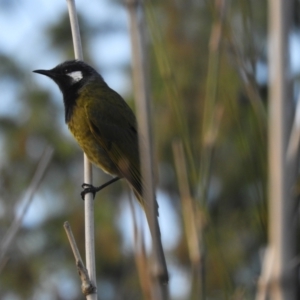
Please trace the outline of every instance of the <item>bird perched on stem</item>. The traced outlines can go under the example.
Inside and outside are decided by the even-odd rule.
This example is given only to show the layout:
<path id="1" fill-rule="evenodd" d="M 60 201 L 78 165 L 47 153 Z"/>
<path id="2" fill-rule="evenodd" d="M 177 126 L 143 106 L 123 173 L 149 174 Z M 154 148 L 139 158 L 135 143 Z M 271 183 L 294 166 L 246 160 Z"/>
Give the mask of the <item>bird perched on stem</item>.
<path id="1" fill-rule="evenodd" d="M 116 177 L 107 183 L 97 188 L 91 185 L 83 184 L 84 189 L 82 196 L 90 192 L 94 194 L 103 187 L 121 178 L 125 178 L 132 188 L 138 200 L 144 209 L 146 204 L 142 197 L 145 186 L 142 179 L 138 144 L 137 124 L 135 115 L 121 96 L 107 85 L 100 74 L 95 71 L 92 67 L 80 60 L 71 60 L 63 63 L 50 70 L 35 70 L 34 72 L 48 76 L 58 85 L 63 95 L 65 111 L 65 120 L 71 132 L 91 162 L 109 174 Z M 163 258 L 164 270 L 162 276 L 167 282 L 168 278 L 164 257 Z M 163 255 L 162 247 L 160 243 L 160 247 Z"/>

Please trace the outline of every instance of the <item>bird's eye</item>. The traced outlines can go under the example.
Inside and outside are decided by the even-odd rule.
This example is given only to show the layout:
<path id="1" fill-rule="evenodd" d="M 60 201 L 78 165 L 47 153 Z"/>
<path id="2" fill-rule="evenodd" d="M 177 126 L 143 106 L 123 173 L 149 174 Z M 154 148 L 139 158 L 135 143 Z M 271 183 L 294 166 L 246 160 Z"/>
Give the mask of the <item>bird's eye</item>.
<path id="1" fill-rule="evenodd" d="M 66 74 L 69 73 L 69 69 L 67 68 L 66 68 L 62 71 Z"/>

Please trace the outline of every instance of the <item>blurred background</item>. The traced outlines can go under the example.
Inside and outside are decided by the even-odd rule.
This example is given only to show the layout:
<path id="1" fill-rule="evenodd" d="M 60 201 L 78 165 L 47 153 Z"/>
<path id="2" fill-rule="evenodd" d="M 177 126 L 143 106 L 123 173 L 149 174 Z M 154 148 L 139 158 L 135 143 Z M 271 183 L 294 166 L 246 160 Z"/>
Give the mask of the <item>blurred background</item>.
<path id="1" fill-rule="evenodd" d="M 176 300 L 199 299 L 199 282 L 206 299 L 253 299 L 267 241 L 267 206 L 266 202 L 267 152 L 267 1 L 229 1 L 223 8 L 220 1 L 166 0 L 146 2 L 146 19 L 149 49 L 148 57 L 153 115 L 158 200 L 160 208 L 159 220 L 170 274 L 170 298 Z M 55 152 L 43 180 L 1 267 L 0 280 L 0 298 L 4 300 L 35 299 L 82 299 L 79 280 L 68 241 L 62 226 L 65 220 L 69 221 L 83 257 L 84 251 L 83 203 L 80 196 L 83 179 L 83 155 L 64 123 L 64 111 L 62 97 L 56 85 L 47 78 L 31 73 L 36 69 L 49 69 L 66 60 L 74 58 L 73 47 L 66 2 L 61 0 L 51 1 L 46 0 L 34 1 L 0 0 L 0 241 L 24 204 L 20 201 L 31 180 L 39 160 L 46 146 L 51 145 Z M 143 299 L 135 264 L 132 215 L 129 202 L 130 192 L 125 183 L 120 181 L 101 191 L 95 199 L 96 249 L 98 288 L 99 300 Z M 130 38 L 127 11 L 122 1 L 115 0 L 89 1 L 77 0 L 77 7 L 85 60 L 101 73 L 108 84 L 126 99 L 133 109 Z M 182 174 L 176 171 L 176 166 L 182 156 L 175 151 L 182 144 L 186 164 L 179 164 L 178 169 L 183 172 L 187 168 L 187 187 L 194 208 L 200 256 L 192 256 L 189 247 L 190 232 L 185 224 L 178 180 Z M 300 65 L 299 52 L 299 17 L 295 8 L 291 38 L 291 62 L 295 96 L 298 95 Z M 136 204 L 137 220 L 145 235 L 146 249 L 150 250 L 150 240 L 140 207 Z M 93 181 L 97 185 L 105 182 L 110 178 L 95 168 Z M 299 1 L 295 0 L 295 7 L 299 9 Z"/>

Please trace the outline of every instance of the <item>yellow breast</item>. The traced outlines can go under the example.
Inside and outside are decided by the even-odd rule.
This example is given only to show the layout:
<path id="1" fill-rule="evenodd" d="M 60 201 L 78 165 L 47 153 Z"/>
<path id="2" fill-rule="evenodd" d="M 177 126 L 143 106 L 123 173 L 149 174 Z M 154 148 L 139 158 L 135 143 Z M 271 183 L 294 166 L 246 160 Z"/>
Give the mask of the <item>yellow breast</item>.
<path id="1" fill-rule="evenodd" d="M 99 142 L 94 136 L 90 128 L 85 111 L 84 107 L 80 105 L 80 101 L 74 108 L 72 115 L 68 123 L 68 127 L 82 149 L 86 154 L 90 161 L 97 166 L 107 173 L 113 175 L 119 176 L 119 172 L 109 157 L 107 153 L 101 146 Z"/>

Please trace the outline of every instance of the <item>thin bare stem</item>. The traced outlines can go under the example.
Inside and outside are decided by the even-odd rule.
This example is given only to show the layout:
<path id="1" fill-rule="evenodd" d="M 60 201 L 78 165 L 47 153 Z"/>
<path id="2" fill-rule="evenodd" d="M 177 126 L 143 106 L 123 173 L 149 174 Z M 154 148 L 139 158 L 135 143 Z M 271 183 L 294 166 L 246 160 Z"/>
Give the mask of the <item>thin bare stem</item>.
<path id="1" fill-rule="evenodd" d="M 66 221 L 64 224 L 64 228 L 65 230 L 70 244 L 75 258 L 77 268 L 82 284 L 82 291 L 85 296 L 88 296 L 89 294 L 93 294 L 96 292 L 96 288 L 91 281 L 89 277 L 88 271 L 85 267 L 78 249 L 72 230 L 70 224 Z"/>
<path id="2" fill-rule="evenodd" d="M 133 202 L 131 195 L 130 196 L 130 208 L 132 215 L 133 220 L 134 242 L 135 247 L 134 248 L 134 252 L 135 260 L 137 268 L 142 291 L 145 300 L 155 300 L 153 293 L 153 289 L 151 280 L 150 276 L 149 267 L 147 260 L 145 247 L 145 243 L 143 238 L 142 233 L 143 228 L 137 224 L 137 218 L 134 207 Z"/>
<path id="3" fill-rule="evenodd" d="M 269 131 L 269 210 L 269 247 L 274 250 L 274 262 L 273 271 L 270 280 L 270 299 L 278 300 L 285 299 L 293 300 L 297 298 L 297 269 L 289 267 L 291 261 L 295 258 L 296 252 L 296 230 L 294 221 L 296 202 L 293 193 L 293 188 L 295 184 L 296 164 L 296 160 L 287 160 L 286 154 L 288 141 L 287 137 L 290 136 L 290 131 L 293 109 L 294 109 L 290 84 L 289 79 L 289 46 L 290 21 L 292 18 L 292 1 L 282 0 L 271 0 L 269 4 L 269 89 L 269 121 L 268 125 Z"/>
<path id="4" fill-rule="evenodd" d="M 182 142 L 177 140 L 172 143 L 173 148 L 173 152 L 177 175 L 181 201 L 182 205 L 182 213 L 184 224 L 185 234 L 187 241 L 189 253 L 190 260 L 193 268 L 193 277 L 195 285 L 195 293 L 198 300 L 202 294 L 202 299 L 205 299 L 205 286 L 204 267 L 202 263 L 202 257 L 203 253 L 201 253 L 202 235 L 202 226 L 196 226 L 204 222 L 201 220 L 197 220 L 197 216 L 194 203 L 191 195 L 188 180 L 187 169 L 186 164 Z"/>
<path id="5" fill-rule="evenodd" d="M 215 143 L 218 130 L 218 116 L 216 108 L 219 74 L 219 66 L 221 51 L 221 44 L 226 4 L 226 0 L 215 0 L 215 8 L 218 14 L 218 18 L 213 25 L 210 38 L 209 51 L 209 60 L 206 91 L 206 96 L 204 104 L 202 132 L 202 145 L 203 149 L 201 157 L 200 168 L 201 195 L 201 205 L 205 204 L 207 200 L 207 195 L 209 188 L 213 156 L 215 148 Z"/>
<path id="6" fill-rule="evenodd" d="M 297 162 L 294 161 L 299 157 L 300 141 L 300 97 L 299 95 L 298 99 L 295 112 L 296 111 L 293 124 L 292 127 L 287 149 L 287 161 L 288 161 L 292 160 L 296 167 L 297 166 L 298 166 Z"/>
<path id="7" fill-rule="evenodd" d="M 85 195 L 85 238 L 86 260 L 86 266 L 88 270 L 91 281 L 95 287 L 96 285 L 96 277 L 95 254 L 94 224 L 94 204 L 92 192 Z M 75 4 L 75 0 L 67 0 L 72 33 L 74 49 L 75 57 L 77 59 L 83 60 L 83 58 L 79 28 L 76 10 Z M 88 184 L 92 184 L 92 167 L 85 153 L 84 155 L 84 182 Z M 95 294 L 91 294 L 87 296 L 87 299 L 97 299 L 96 288 L 95 290 Z"/>
<path id="8" fill-rule="evenodd" d="M 168 274 L 163 250 L 161 242 L 160 232 L 158 222 L 156 215 L 156 202 L 154 189 L 153 162 L 153 151 L 151 125 L 151 116 L 150 118 L 151 109 L 149 93 L 146 76 L 145 60 L 146 52 L 145 42 L 144 19 L 142 5 L 140 1 L 132 0 L 127 0 L 126 2 L 130 19 L 131 42 L 132 47 L 134 90 L 137 112 L 139 143 L 141 162 L 142 176 L 144 180 L 144 185 L 143 196 L 145 200 L 145 212 L 152 237 L 153 251 L 152 275 L 157 284 L 157 292 L 156 299 L 167 299 L 167 288 L 162 284 L 168 282 Z"/>
<path id="9" fill-rule="evenodd" d="M 34 196 L 42 180 L 53 154 L 53 150 L 52 147 L 47 146 L 43 152 L 35 173 L 29 186 L 25 193 L 25 196 L 17 203 L 23 203 L 23 207 L 21 212 L 15 216 L 15 218 L 3 239 L 1 244 L 0 253 L 0 263 L 3 267 L 2 261 L 5 255 L 17 234 L 18 230 L 19 230 L 25 215 L 29 207 L 32 202 Z"/>
<path id="10" fill-rule="evenodd" d="M 83 60 L 82 44 L 81 43 L 80 33 L 77 15 L 75 3 L 75 0 L 67 0 L 69 15 L 71 27 L 72 36 L 74 49 L 75 58 L 81 60 Z"/>
<path id="11" fill-rule="evenodd" d="M 265 252 L 263 260 L 262 269 L 260 277 L 258 281 L 257 290 L 257 292 L 255 300 L 266 300 L 267 298 L 270 286 L 270 280 L 273 269 L 274 261 L 274 249 L 268 248 L 267 248 Z"/>

